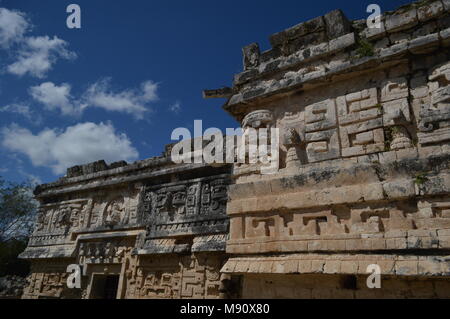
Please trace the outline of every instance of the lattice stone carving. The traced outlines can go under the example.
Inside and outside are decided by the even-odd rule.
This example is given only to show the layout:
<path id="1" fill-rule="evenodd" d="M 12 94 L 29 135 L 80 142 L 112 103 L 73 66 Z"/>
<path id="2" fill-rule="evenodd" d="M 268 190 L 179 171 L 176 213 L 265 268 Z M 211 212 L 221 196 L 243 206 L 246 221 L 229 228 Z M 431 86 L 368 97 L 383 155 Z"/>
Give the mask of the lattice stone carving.
<path id="1" fill-rule="evenodd" d="M 326 100 L 306 107 L 305 112 L 305 140 L 307 144 L 306 149 L 309 162 L 317 162 L 336 158 L 340 157 L 340 146 L 337 126 L 336 107 L 334 99 L 328 99 Z"/>
<path id="2" fill-rule="evenodd" d="M 384 136 L 382 111 L 378 101 L 377 88 L 372 88 L 338 97 L 337 101 L 340 135 L 342 146 L 342 157 L 350 157 L 384 151 Z"/>

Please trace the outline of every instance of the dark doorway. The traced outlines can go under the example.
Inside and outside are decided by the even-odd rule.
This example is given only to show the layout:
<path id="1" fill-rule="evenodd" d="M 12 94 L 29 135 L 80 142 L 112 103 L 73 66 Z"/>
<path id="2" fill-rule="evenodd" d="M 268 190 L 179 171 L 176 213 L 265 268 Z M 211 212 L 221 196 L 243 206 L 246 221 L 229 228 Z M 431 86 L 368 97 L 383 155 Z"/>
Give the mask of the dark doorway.
<path id="1" fill-rule="evenodd" d="M 108 300 L 117 299 L 117 295 L 120 275 L 94 275 L 92 288 L 91 289 L 91 294 L 90 299 L 106 299 Z"/>

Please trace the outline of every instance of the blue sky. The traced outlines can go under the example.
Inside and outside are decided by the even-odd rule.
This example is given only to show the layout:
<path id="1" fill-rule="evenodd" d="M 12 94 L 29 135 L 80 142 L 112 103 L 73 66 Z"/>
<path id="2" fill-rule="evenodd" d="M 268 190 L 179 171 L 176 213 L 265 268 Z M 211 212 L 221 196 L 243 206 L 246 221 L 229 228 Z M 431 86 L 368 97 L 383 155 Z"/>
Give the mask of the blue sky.
<path id="1" fill-rule="evenodd" d="M 237 123 L 221 109 L 224 100 L 203 100 L 201 94 L 203 89 L 212 89 L 231 85 L 233 75 L 242 71 L 241 47 L 257 41 L 263 50 L 269 48 L 268 35 L 341 7 L 349 19 L 365 19 L 367 5 L 376 1 L 349 0 L 343 1 L 261 1 L 203 1 L 85 0 L 2 0 L 0 4 L 0 139 L 0 176 L 13 181 L 33 180 L 39 182 L 50 182 L 65 174 L 65 167 L 101 159 L 111 161 L 123 159 L 132 161 L 160 155 L 165 145 L 169 143 L 172 130 L 178 127 L 186 127 L 192 130 L 194 119 L 202 119 L 204 128 L 217 127 L 224 131 L 228 127 L 238 127 Z M 68 29 L 66 25 L 66 6 L 76 2 L 81 8 L 82 29 Z M 383 11 L 393 10 L 409 0 L 377 1 Z"/>

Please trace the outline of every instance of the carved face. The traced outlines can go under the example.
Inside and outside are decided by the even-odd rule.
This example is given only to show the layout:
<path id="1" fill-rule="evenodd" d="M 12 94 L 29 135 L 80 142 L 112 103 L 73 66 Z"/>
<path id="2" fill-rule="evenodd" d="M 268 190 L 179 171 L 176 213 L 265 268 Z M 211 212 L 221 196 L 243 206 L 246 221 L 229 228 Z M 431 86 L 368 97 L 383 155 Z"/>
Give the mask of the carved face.
<path id="1" fill-rule="evenodd" d="M 243 119 L 242 126 L 244 129 L 248 128 L 252 128 L 256 129 L 261 128 L 269 128 L 271 125 L 273 121 L 273 117 L 272 112 L 271 112 L 267 110 L 260 110 L 250 113 Z"/>

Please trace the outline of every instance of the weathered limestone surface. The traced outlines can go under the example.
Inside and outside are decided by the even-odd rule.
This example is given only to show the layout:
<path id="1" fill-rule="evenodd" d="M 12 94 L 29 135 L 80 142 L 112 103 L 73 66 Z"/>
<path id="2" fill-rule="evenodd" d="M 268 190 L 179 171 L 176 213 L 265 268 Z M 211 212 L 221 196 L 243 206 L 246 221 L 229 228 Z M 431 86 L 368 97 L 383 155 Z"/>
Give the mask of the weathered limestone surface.
<path id="1" fill-rule="evenodd" d="M 235 76 L 232 92 L 223 108 L 240 122 L 244 128 L 275 127 L 280 129 L 281 168 L 277 174 L 265 175 L 259 165 L 235 165 L 227 210 L 230 220 L 230 238 L 227 243 L 227 253 L 232 255 L 221 272 L 243 277 L 242 297 L 295 297 L 310 298 L 336 296 L 351 298 L 378 297 L 450 297 L 448 293 L 450 270 L 450 170 L 450 28 L 448 1 L 421 1 L 384 14 L 380 29 L 369 29 L 364 21 L 349 22 L 341 11 L 334 11 L 324 16 L 300 24 L 271 36 L 272 49 L 259 54 L 256 43 L 244 49 L 244 71 Z M 365 288 L 362 280 L 370 264 L 379 264 L 389 289 L 375 292 Z M 335 284 L 344 274 L 358 280 L 358 287 L 353 290 Z M 406 286 L 424 280 L 423 293 Z M 305 282 L 314 282 L 304 290 Z"/>
<path id="2" fill-rule="evenodd" d="M 337 10 L 270 36 L 271 49 L 262 53 L 255 42 L 243 49 L 243 72 L 235 76 L 233 86 L 205 91 L 204 98 L 226 97 L 224 109 L 240 122 L 245 132 L 252 128 L 278 128 L 280 132 L 280 166 L 277 173 L 269 175 L 266 165 L 245 163 L 232 165 L 175 164 L 169 159 L 170 145 L 163 156 L 131 164 L 120 162 L 109 165 L 102 161 L 69 169 L 65 177 L 54 183 L 38 187 L 35 194 L 41 202 L 41 211 L 34 235 L 22 257 L 32 260 L 32 274 L 23 298 L 102 298 L 110 296 L 104 282 L 115 279 L 115 298 L 222 298 L 229 297 L 262 298 L 450 298 L 450 6 L 448 0 L 418 2 L 384 14 L 380 29 L 369 29 L 364 21 L 349 21 L 341 10 Z M 65 284 L 68 264 L 83 265 L 82 289 L 68 289 Z M 368 266 L 375 264 L 381 268 L 382 289 L 370 289 L 365 285 Z"/>
<path id="3" fill-rule="evenodd" d="M 41 203 L 40 212 L 35 231 L 22 257 L 32 261 L 32 270 L 29 278 L 30 284 L 24 292 L 24 298 L 147 298 L 212 298 L 225 297 L 227 293 L 221 281 L 220 270 L 225 261 L 225 246 L 229 221 L 226 215 L 227 191 L 229 180 L 229 166 L 175 165 L 170 161 L 168 149 L 163 156 L 128 165 L 124 163 L 107 165 L 104 161 L 68 169 L 67 176 L 54 183 L 37 187 L 35 194 Z M 66 284 L 68 276 L 67 266 L 73 264 L 82 265 L 82 289 L 69 289 Z M 112 277 L 115 288 L 108 290 L 108 282 Z"/>

